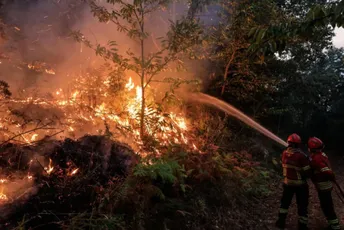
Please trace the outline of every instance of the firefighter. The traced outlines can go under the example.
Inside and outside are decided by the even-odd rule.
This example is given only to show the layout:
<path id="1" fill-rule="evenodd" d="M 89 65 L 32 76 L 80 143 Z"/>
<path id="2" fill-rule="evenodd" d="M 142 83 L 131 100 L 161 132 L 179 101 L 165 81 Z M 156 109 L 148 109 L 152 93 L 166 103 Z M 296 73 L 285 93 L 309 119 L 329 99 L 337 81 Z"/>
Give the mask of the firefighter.
<path id="1" fill-rule="evenodd" d="M 307 155 L 300 149 L 301 144 L 301 140 L 300 136 L 296 134 L 293 134 L 288 137 L 287 141 L 288 145 L 287 149 L 283 152 L 282 157 L 283 175 L 284 179 L 283 184 L 283 193 L 277 222 L 276 223 L 276 227 L 283 229 L 285 228 L 287 213 L 288 215 L 288 209 L 292 201 L 294 194 L 296 195 L 296 199 L 297 203 L 299 219 L 298 222 L 298 229 L 308 229 L 308 206 L 309 190 L 306 178 L 310 176 L 310 169 L 309 159 Z"/>
<path id="2" fill-rule="evenodd" d="M 319 138 L 313 137 L 308 140 L 308 148 L 311 155 L 311 163 L 310 163 L 313 173 L 312 180 L 318 192 L 318 196 L 320 201 L 321 208 L 323 212 L 327 219 L 329 225 L 329 229 L 340 229 L 340 224 L 336 214 L 334 208 L 332 197 L 332 192 L 333 186 L 332 181 L 335 181 L 335 175 L 331 169 L 327 155 L 323 152 L 324 146 L 323 142 Z"/>

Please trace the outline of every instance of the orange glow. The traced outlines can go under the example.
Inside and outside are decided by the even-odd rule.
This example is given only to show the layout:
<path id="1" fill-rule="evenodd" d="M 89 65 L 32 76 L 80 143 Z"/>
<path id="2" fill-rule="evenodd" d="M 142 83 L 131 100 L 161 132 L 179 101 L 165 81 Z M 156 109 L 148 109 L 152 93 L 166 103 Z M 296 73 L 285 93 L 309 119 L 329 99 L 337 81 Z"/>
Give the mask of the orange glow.
<path id="1" fill-rule="evenodd" d="M 8 199 L 7 195 L 6 195 L 1 192 L 0 193 L 0 200 L 8 200 Z"/>
<path id="2" fill-rule="evenodd" d="M 35 141 L 38 136 L 38 134 L 33 134 L 31 138 L 31 141 Z"/>
<path id="3" fill-rule="evenodd" d="M 8 200 L 8 198 L 6 194 L 4 194 L 4 189 L 2 186 L 0 193 L 0 201 L 4 201 Z"/>
<path id="4" fill-rule="evenodd" d="M 11 99 L 11 102 L 18 104 L 29 104 L 40 105 L 44 107 L 60 109 L 64 114 L 65 118 L 62 118 L 59 129 L 64 130 L 63 136 L 75 138 L 75 132 L 82 134 L 93 134 L 97 129 L 97 133 L 104 132 L 104 123 L 106 122 L 112 133 L 115 130 L 117 136 L 129 137 L 130 145 L 135 149 L 141 152 L 142 142 L 140 135 L 140 120 L 142 96 L 142 88 L 136 85 L 130 76 L 124 86 L 124 91 L 118 99 L 109 95 L 112 86 L 110 77 L 105 76 L 98 82 L 88 75 L 80 76 L 66 89 L 58 88 L 52 91 L 52 99 L 48 99 L 29 97 L 22 99 Z M 190 128 L 188 124 L 188 120 L 180 113 L 169 111 L 163 113 L 154 101 L 154 92 L 148 86 L 146 89 L 146 107 L 144 108 L 145 122 L 145 130 L 148 134 L 162 145 L 177 144 L 187 145 L 192 150 L 196 150 L 197 148 L 190 135 Z M 54 134 L 54 130 L 47 128 L 47 129 L 19 136 L 15 141 L 23 141 L 30 144 L 48 135 Z M 10 129 L 18 133 L 22 133 L 22 125 L 18 122 L 12 125 Z M 0 126 L 6 128 L 9 126 L 7 121 L 0 119 Z M 95 127 L 92 132 L 85 131 L 79 132 L 81 128 L 88 130 L 91 127 Z M 53 170 L 52 166 L 46 170 L 49 174 Z M 28 64 L 29 68 L 36 68 L 32 64 Z M 56 127 L 55 123 L 50 127 Z"/>
<path id="5" fill-rule="evenodd" d="M 79 170 L 79 168 L 77 168 L 73 170 L 72 171 L 69 175 L 70 176 L 72 176 L 76 174 Z"/>
<path id="6" fill-rule="evenodd" d="M 48 167 L 46 167 L 44 168 L 48 175 L 49 174 L 54 170 L 54 167 L 52 165 L 52 161 L 53 160 L 49 159 L 49 163 Z"/>

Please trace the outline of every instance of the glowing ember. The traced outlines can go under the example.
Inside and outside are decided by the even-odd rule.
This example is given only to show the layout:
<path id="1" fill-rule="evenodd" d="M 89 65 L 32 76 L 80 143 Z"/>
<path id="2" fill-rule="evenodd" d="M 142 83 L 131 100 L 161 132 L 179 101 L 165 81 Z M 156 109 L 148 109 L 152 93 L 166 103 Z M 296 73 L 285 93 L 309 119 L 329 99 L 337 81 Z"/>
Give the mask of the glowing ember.
<path id="1" fill-rule="evenodd" d="M 0 179 L 0 183 L 5 183 L 9 181 L 6 179 Z"/>
<path id="2" fill-rule="evenodd" d="M 51 70 L 45 69 L 45 72 L 52 75 L 55 75 L 55 71 L 54 71 L 50 69 Z"/>
<path id="3" fill-rule="evenodd" d="M 44 168 L 47 173 L 48 174 L 49 174 L 53 171 L 54 167 L 52 165 L 52 161 L 53 160 L 49 159 L 49 163 L 48 167 L 46 167 Z"/>
<path id="4" fill-rule="evenodd" d="M 71 176 L 74 175 L 78 172 L 79 168 L 74 169 L 69 175 Z"/>
<path id="5" fill-rule="evenodd" d="M 31 141 L 35 141 L 38 136 L 38 134 L 33 134 L 31 138 Z"/>
<path id="6" fill-rule="evenodd" d="M 0 200 L 3 201 L 8 200 L 8 198 L 6 194 L 5 195 L 3 191 L 4 189 L 2 186 L 0 193 Z"/>
<path id="7" fill-rule="evenodd" d="M 78 91 L 77 91 L 73 93 L 72 96 L 73 101 L 75 101 L 77 96 L 79 93 Z"/>
<path id="8" fill-rule="evenodd" d="M 193 146 L 194 150 L 198 150 L 198 149 L 194 143 Z"/>
<path id="9" fill-rule="evenodd" d="M 5 201 L 3 200 L 8 200 L 8 198 L 5 194 L 1 193 L 0 194 L 0 200 Z"/>

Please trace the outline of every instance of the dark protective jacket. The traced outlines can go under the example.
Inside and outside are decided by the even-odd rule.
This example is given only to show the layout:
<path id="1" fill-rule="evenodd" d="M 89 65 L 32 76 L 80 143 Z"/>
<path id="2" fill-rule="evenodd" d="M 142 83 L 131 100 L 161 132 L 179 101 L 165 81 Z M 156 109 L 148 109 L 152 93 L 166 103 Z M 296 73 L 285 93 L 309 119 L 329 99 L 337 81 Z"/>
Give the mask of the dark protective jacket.
<path id="1" fill-rule="evenodd" d="M 313 153 L 311 156 L 311 163 L 310 163 L 312 170 L 312 180 L 314 184 L 318 191 L 329 191 L 333 189 L 332 181 L 336 180 L 335 179 L 335 176 L 330 166 L 329 160 L 326 154 L 322 152 L 317 152 L 319 153 Z"/>
<path id="2" fill-rule="evenodd" d="M 282 163 L 284 180 L 284 184 L 292 186 L 300 186 L 306 184 L 307 184 L 307 176 L 308 178 L 311 174 L 311 170 L 310 163 L 308 156 L 299 149 L 297 148 L 293 148 L 289 147 L 283 152 L 282 157 Z"/>

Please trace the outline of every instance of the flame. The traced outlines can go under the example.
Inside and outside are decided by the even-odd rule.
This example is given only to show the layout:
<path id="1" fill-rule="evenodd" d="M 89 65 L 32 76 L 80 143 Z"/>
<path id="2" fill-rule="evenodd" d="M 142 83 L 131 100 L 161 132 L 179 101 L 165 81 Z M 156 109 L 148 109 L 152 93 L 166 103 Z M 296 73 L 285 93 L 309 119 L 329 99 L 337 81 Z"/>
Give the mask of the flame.
<path id="1" fill-rule="evenodd" d="M 46 167 L 44 168 L 47 173 L 48 174 L 49 174 L 53 171 L 54 167 L 52 165 L 52 161 L 49 157 L 49 163 L 48 167 Z"/>
<path id="2" fill-rule="evenodd" d="M 51 69 L 45 69 L 45 72 L 52 75 L 55 75 L 55 71 Z"/>
<path id="3" fill-rule="evenodd" d="M 151 108 L 145 107 L 145 117 L 149 120 L 154 120 L 154 123 L 145 125 L 146 131 L 155 138 L 159 139 L 163 145 L 172 142 L 179 144 L 189 144 L 190 142 L 185 134 L 188 130 L 186 119 L 182 115 L 178 115 L 174 113 L 170 113 L 170 117 L 167 117 L 158 112 L 156 108 Z M 128 117 L 123 117 L 113 114 L 112 115 L 111 107 L 104 101 L 99 105 L 95 109 L 95 116 L 103 120 L 109 120 L 124 127 L 130 127 L 137 143 L 141 144 L 139 128 L 140 122 L 139 115 L 141 111 L 142 93 L 142 88 L 134 84 L 131 77 L 129 77 L 128 81 L 125 85 L 125 88 L 129 96 L 132 91 L 135 87 L 135 93 L 132 98 L 130 95 L 127 101 L 126 110 Z M 168 123 L 168 119 L 171 120 L 175 127 L 171 127 Z M 195 145 L 193 142 L 191 146 Z M 196 149 L 193 147 L 194 151 Z"/>
<path id="4" fill-rule="evenodd" d="M 78 169 L 74 169 L 71 174 L 72 175 L 76 174 L 77 173 L 79 169 L 77 168 Z"/>
<path id="5" fill-rule="evenodd" d="M 1 192 L 0 193 L 0 200 L 5 201 L 3 200 L 8 200 L 8 199 L 7 195 Z"/>
<path id="6" fill-rule="evenodd" d="M 130 77 L 128 82 L 125 86 L 125 88 L 129 91 L 131 91 L 135 86 L 133 82 L 132 83 L 132 78 Z"/>
<path id="7" fill-rule="evenodd" d="M 137 102 L 141 102 L 142 100 L 142 88 L 138 86 L 136 88 L 136 100 Z"/>
<path id="8" fill-rule="evenodd" d="M 31 142 L 35 141 L 38 136 L 38 134 L 34 133 L 36 134 L 33 134 L 31 138 Z"/>
<path id="9" fill-rule="evenodd" d="M 72 94 L 72 98 L 75 102 L 77 96 L 79 93 L 80 92 L 76 91 Z"/>
<path id="10" fill-rule="evenodd" d="M 4 194 L 3 190 L 4 192 L 4 188 L 2 186 L 0 193 L 0 201 L 4 201 L 8 200 L 8 198 L 6 194 Z"/>
<path id="11" fill-rule="evenodd" d="M 79 168 L 77 168 L 73 170 L 72 171 L 69 175 L 69 176 L 73 176 L 74 175 L 78 172 Z"/>
<path id="12" fill-rule="evenodd" d="M 194 143 L 193 146 L 194 150 L 198 150 L 198 149 Z"/>
<path id="13" fill-rule="evenodd" d="M 67 91 L 60 88 L 53 90 L 53 98 L 49 99 L 35 98 L 30 96 L 24 99 L 11 99 L 11 102 L 22 104 L 31 104 L 40 105 L 45 107 L 54 106 L 64 111 L 65 118 L 59 123 L 62 125 L 61 130 L 68 130 L 67 135 L 75 135 L 76 128 L 88 124 L 94 126 L 98 133 L 103 132 L 103 128 L 96 127 L 100 125 L 104 127 L 104 121 L 112 131 L 121 130 L 120 135 L 133 137 L 129 139 L 131 145 L 137 150 L 141 152 L 142 142 L 140 135 L 140 118 L 142 99 L 142 88 L 134 83 L 130 76 L 125 84 L 124 91 L 119 100 L 114 100 L 110 96 L 112 84 L 109 76 L 104 76 L 98 83 L 93 76 L 85 76 L 79 76 Z M 196 144 L 192 142 L 193 137 L 189 135 L 190 131 L 187 120 L 181 113 L 172 112 L 163 114 L 154 102 L 154 96 L 151 92 L 149 87 L 147 87 L 146 94 L 146 107 L 144 108 L 145 122 L 145 129 L 148 134 L 162 145 L 177 144 L 181 144 L 185 145 L 192 150 L 197 150 Z M 23 135 L 17 138 L 20 142 L 24 139 L 26 143 L 30 144 L 38 139 L 38 137 L 53 134 L 50 128 Z M 22 125 L 18 122 L 12 125 L 9 129 L 17 130 L 17 133 L 22 133 Z M 11 121 L 4 121 L 0 119 L 0 125 L 4 130 Z M 29 64 L 28 68 L 36 68 L 33 64 Z M 46 170 L 52 172 L 52 166 Z M 93 88 L 92 84 L 97 84 Z M 45 65 L 38 63 L 37 65 Z M 6 134 L 11 136 L 11 133 Z"/>
<path id="14" fill-rule="evenodd" d="M 0 179 L 0 183 L 5 183 L 9 181 L 6 179 Z"/>

